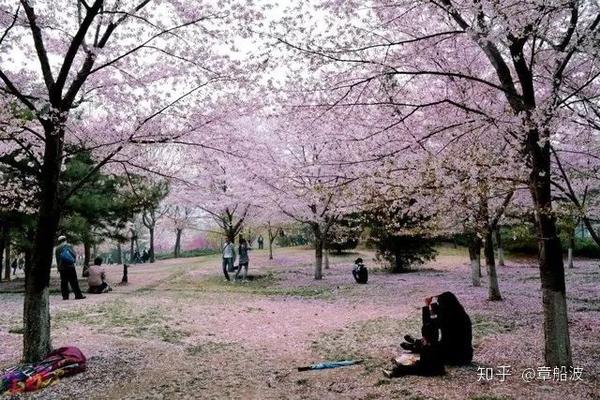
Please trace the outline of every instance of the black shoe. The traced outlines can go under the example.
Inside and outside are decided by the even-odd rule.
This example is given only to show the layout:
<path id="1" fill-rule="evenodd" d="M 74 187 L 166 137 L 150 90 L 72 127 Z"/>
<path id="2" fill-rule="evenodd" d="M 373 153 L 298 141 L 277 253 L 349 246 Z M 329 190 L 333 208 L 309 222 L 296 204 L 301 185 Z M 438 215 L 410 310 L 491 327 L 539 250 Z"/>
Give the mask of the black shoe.
<path id="1" fill-rule="evenodd" d="M 412 336 L 408 335 L 405 335 L 404 338 L 405 341 L 409 343 L 414 343 L 415 341 L 415 340 Z"/>
<path id="2" fill-rule="evenodd" d="M 69 298 L 68 297 L 64 298 L 66 297 L 63 297 L 63 300 L 69 300 Z"/>
<path id="3" fill-rule="evenodd" d="M 411 343 L 408 343 L 404 342 L 399 345 L 405 350 L 412 351 L 416 350 L 415 349 L 415 345 Z"/>
<path id="4" fill-rule="evenodd" d="M 84 299 L 87 297 L 85 296 L 80 296 L 82 297 L 78 297 L 74 298 L 77 300 Z"/>

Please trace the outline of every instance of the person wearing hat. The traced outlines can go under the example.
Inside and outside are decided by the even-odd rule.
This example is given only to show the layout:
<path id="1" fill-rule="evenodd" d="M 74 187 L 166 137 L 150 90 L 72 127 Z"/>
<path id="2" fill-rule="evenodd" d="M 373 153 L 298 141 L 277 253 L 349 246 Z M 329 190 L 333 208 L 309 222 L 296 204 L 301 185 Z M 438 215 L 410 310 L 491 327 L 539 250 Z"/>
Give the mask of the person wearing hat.
<path id="1" fill-rule="evenodd" d="M 57 264 L 57 268 L 59 272 L 61 281 L 61 291 L 63 300 L 69 300 L 69 286 L 70 286 L 75 295 L 75 299 L 85 299 L 80 289 L 77 277 L 76 268 L 75 269 L 76 254 L 72 246 L 68 244 L 65 236 L 59 236 L 58 241 L 58 245 L 55 251 L 55 256 Z"/>

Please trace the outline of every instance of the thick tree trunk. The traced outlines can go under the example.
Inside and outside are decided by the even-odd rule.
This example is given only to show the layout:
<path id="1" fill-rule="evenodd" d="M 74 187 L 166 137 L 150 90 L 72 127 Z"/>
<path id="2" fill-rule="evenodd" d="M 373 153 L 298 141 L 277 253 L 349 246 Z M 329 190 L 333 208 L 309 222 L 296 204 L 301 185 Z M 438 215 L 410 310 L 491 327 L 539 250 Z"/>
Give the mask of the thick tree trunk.
<path id="1" fill-rule="evenodd" d="M 324 267 L 325 269 L 329 269 L 329 251 L 328 249 L 324 249 Z"/>
<path id="2" fill-rule="evenodd" d="M 501 266 L 505 266 L 504 254 L 503 247 L 503 242 L 501 233 L 501 229 L 498 227 L 495 231 L 498 259 L 498 265 Z"/>
<path id="3" fill-rule="evenodd" d="M 154 227 L 149 229 L 150 239 L 149 258 L 150 263 L 154 263 L 155 262 L 154 245 Z"/>
<path id="4" fill-rule="evenodd" d="M 484 244 L 484 251 L 488 276 L 488 300 L 493 301 L 498 301 L 502 300 L 499 288 L 496 270 L 494 253 L 494 249 L 492 237 L 492 230 L 488 230 L 485 237 Z"/>
<path id="5" fill-rule="evenodd" d="M 544 321 L 545 347 L 545 365 L 549 367 L 562 366 L 572 366 L 572 358 L 567 313 L 566 290 L 562 250 L 560 240 L 557 235 L 556 221 L 552 207 L 551 188 L 551 179 L 550 148 L 548 142 L 540 146 L 540 135 L 538 130 L 530 130 L 528 134 L 527 150 L 531 161 L 531 170 L 529 178 L 530 188 L 537 216 L 537 229 L 539 237 L 539 262 L 541 279 Z"/>
<path id="6" fill-rule="evenodd" d="M 481 286 L 481 280 L 480 282 L 481 274 L 481 239 L 477 235 L 473 235 L 469 242 L 469 248 L 468 246 L 471 268 L 471 272 L 472 284 L 475 288 Z"/>
<path id="7" fill-rule="evenodd" d="M 174 256 L 175 258 L 179 258 L 181 254 L 181 243 L 182 229 L 176 229 L 176 240 L 174 248 Z"/>
<path id="8" fill-rule="evenodd" d="M 572 268 L 574 267 L 573 262 L 573 254 L 575 246 L 575 229 L 572 229 L 570 233 L 569 239 L 568 256 L 567 262 L 568 268 Z"/>
<path id="9" fill-rule="evenodd" d="M 89 241 L 85 240 L 83 244 L 84 244 L 84 257 L 82 271 L 82 276 L 85 277 L 89 276 L 89 269 L 91 258 L 91 249 L 92 247 Z"/>
<path id="10" fill-rule="evenodd" d="M 91 256 L 91 245 L 88 241 L 84 241 L 84 258 L 83 263 L 84 269 L 88 268 L 90 264 Z"/>
<path id="11" fill-rule="evenodd" d="M 323 249 L 324 245 L 322 236 L 320 228 L 318 224 L 313 224 L 312 227 L 314 236 L 315 244 L 315 264 L 314 279 L 318 280 L 322 279 L 323 253 Z"/>
<path id="12" fill-rule="evenodd" d="M 322 279 L 322 275 L 323 255 L 323 244 L 321 240 L 316 238 L 315 243 L 315 263 L 314 280 L 318 280 Z"/>
<path id="13" fill-rule="evenodd" d="M 54 240 L 57 232 L 60 215 L 58 196 L 59 178 L 61 166 L 62 143 L 62 132 L 49 132 L 46 136 L 45 149 L 40 181 L 40 203 L 33 250 L 33 262 L 25 267 L 26 276 L 25 283 L 24 314 L 23 362 L 35 362 L 40 360 L 51 350 L 50 333 L 49 291 L 50 270 L 52 261 Z"/>

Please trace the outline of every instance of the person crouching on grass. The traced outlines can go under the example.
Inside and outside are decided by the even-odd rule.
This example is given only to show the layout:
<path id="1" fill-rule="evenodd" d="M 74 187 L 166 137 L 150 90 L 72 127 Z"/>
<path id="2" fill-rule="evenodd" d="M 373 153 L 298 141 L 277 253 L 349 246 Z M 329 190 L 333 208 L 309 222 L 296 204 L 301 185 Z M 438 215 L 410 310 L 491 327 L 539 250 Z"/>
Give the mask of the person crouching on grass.
<path id="1" fill-rule="evenodd" d="M 101 266 L 103 259 L 100 257 L 96 257 L 94 260 L 94 265 L 89 268 L 88 283 L 89 286 L 88 293 L 97 294 L 105 293 L 112 290 L 106 281 L 106 276 L 104 267 Z"/>

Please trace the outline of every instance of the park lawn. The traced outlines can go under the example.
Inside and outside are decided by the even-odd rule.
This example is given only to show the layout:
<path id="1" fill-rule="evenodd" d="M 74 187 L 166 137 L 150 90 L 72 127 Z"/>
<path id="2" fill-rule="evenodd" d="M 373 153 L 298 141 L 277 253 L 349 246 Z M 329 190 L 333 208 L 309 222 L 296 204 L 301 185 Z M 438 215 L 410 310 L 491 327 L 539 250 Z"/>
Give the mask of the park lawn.
<path id="1" fill-rule="evenodd" d="M 441 249 L 440 257 L 411 273 L 393 275 L 383 272 L 372 272 L 368 285 L 354 285 L 349 269 L 356 254 L 331 257 L 331 269 L 325 270 L 323 281 L 312 280 L 312 251 L 307 249 L 276 249 L 274 261 L 268 260 L 266 251 L 252 251 L 249 282 L 228 283 L 221 277 L 219 256 L 164 260 L 157 263 L 131 266 L 128 286 L 115 286 L 111 294 L 93 295 L 82 301 L 62 301 L 53 278 L 51 307 L 54 346 L 76 345 L 88 356 L 88 371 L 42 391 L 21 397 L 47 399 L 221 399 L 469 399 L 473 400 L 528 399 L 599 399 L 600 315 L 598 261 L 577 260 L 575 269 L 566 271 L 574 364 L 584 369 L 581 382 L 534 381 L 526 384 L 520 377 L 522 370 L 544 365 L 540 284 L 535 262 L 508 261 L 507 266 L 497 268 L 504 302 L 486 302 L 485 276 L 482 288 L 472 288 L 465 249 Z M 410 377 L 388 380 L 380 372 L 397 352 L 404 333 L 419 334 L 422 298 L 447 290 L 454 291 L 473 320 L 475 353 L 473 366 L 449 369 L 447 376 L 434 378 Z M 0 285 L 0 368 L 19 362 L 22 340 L 19 330 L 22 311 L 21 283 Z M 315 362 L 348 358 L 365 360 L 361 365 L 331 370 L 299 372 L 295 368 Z M 478 383 L 478 367 L 495 367 L 510 365 L 513 376 Z M 120 266 L 108 266 L 109 280 L 119 282 L 122 273 Z M 372 253 L 360 251 L 368 267 L 375 267 Z"/>

